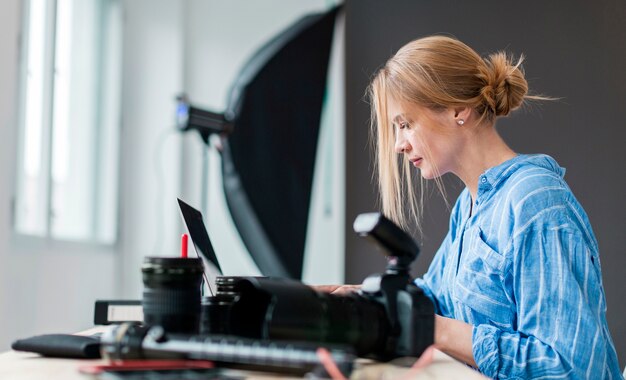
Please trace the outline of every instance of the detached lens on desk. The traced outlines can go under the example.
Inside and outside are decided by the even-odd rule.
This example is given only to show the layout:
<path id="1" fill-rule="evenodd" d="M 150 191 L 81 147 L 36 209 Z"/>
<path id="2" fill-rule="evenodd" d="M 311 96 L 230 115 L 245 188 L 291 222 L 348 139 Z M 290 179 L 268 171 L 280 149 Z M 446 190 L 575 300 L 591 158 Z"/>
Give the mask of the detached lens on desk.
<path id="1" fill-rule="evenodd" d="M 200 334 L 207 335 L 217 334 L 226 335 L 230 333 L 230 311 L 234 301 L 233 297 L 221 295 L 217 295 L 212 297 L 206 297 L 202 298 L 201 311 Z"/>
<path id="2" fill-rule="evenodd" d="M 143 299 L 144 323 L 150 326 L 162 326 L 166 332 L 177 333 L 190 333 L 197 334 L 199 330 L 201 297 L 201 287 L 203 271 L 202 259 L 182 258 L 146 257 L 142 266 L 142 274 L 144 286 Z"/>

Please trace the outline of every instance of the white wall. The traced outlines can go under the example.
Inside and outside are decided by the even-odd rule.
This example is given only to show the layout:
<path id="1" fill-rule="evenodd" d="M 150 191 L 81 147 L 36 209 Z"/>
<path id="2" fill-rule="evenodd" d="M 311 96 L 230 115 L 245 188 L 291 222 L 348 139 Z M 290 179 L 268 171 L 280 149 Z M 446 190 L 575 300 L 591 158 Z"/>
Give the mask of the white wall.
<path id="1" fill-rule="evenodd" d="M 124 4 L 124 48 L 123 52 L 121 157 L 120 220 L 120 241 L 119 248 L 121 256 L 119 275 L 123 298 L 140 299 L 143 286 L 141 280 L 141 264 L 145 256 L 178 256 L 179 237 L 182 232 L 176 199 L 180 194 L 181 183 L 180 162 L 181 136 L 175 128 L 176 95 L 183 90 L 182 76 L 184 59 L 183 48 L 183 11 L 186 1 L 170 0 L 126 0 Z"/>
<path id="2" fill-rule="evenodd" d="M 4 57 L 0 61 L 0 141 L 14 141 L 16 134 L 11 124 L 14 119 L 13 109 L 16 104 L 15 94 L 17 68 L 19 0 L 8 0 L 0 3 L 0 54 Z M 13 171 L 12 164 L 14 160 L 15 144 L 4 144 L 5 146 L 0 151 L 0 327 L 14 320 L 8 300 L 13 298 L 10 293 L 11 286 L 5 280 L 8 275 L 9 270 L 8 266 L 10 254 L 10 247 L 11 189 L 13 185 Z M 0 349 L 8 347 L 9 329 L 1 328 L 0 333 Z"/>
<path id="3" fill-rule="evenodd" d="M 45 241 L 20 241 L 13 236 L 11 217 L 11 207 L 15 183 L 14 168 L 17 133 L 15 120 L 18 53 L 18 41 L 21 13 L 21 2 L 17 0 L 5 0 L 0 3 L 0 107 L 0 139 L 2 146 L 0 153 L 0 350 L 5 350 L 14 339 L 44 332 L 69 332 L 84 329 L 92 325 L 93 315 L 93 300 L 97 298 L 110 298 L 117 294 L 118 288 L 111 280 L 114 272 L 116 256 L 112 249 L 91 249 L 75 244 L 55 244 Z"/>

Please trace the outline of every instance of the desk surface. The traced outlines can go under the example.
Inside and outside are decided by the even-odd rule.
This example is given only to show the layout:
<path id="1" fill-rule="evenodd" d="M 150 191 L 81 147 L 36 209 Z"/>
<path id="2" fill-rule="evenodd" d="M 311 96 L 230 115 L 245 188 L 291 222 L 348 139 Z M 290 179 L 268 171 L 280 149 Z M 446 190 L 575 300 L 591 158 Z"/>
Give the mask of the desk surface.
<path id="1" fill-rule="evenodd" d="M 81 366 L 106 363 L 102 359 L 86 360 L 47 358 L 31 353 L 10 351 L 0 354 L 0 379 L 23 380 L 38 380 L 43 379 L 58 380 L 83 380 L 94 377 L 82 374 L 78 371 Z M 351 375 L 350 379 L 447 379 L 487 379 L 481 374 L 439 351 L 435 351 L 433 362 L 423 369 L 415 371 L 389 363 L 377 363 L 364 360 L 357 363 L 356 368 Z M 244 376 L 248 379 L 270 379 L 279 377 L 284 378 L 289 377 L 274 374 L 246 372 Z M 87 335 L 95 330 L 89 330 L 82 333 Z"/>
<path id="2" fill-rule="evenodd" d="M 36 354 L 11 351 L 0 354 L 0 379 L 23 380 L 57 379 L 70 380 L 88 380 L 90 376 L 81 374 L 77 369 L 84 365 L 104 363 L 104 360 L 82 360 L 47 358 L 41 357 Z M 399 378 L 412 379 L 486 379 L 482 375 L 440 352 L 436 351 L 433 363 L 418 372 L 409 374 L 409 369 L 388 364 L 374 363 L 366 363 L 358 366 L 349 379 L 395 379 Z M 245 376 L 250 379 L 263 379 L 276 378 L 276 375 L 259 373 L 250 373 Z"/>

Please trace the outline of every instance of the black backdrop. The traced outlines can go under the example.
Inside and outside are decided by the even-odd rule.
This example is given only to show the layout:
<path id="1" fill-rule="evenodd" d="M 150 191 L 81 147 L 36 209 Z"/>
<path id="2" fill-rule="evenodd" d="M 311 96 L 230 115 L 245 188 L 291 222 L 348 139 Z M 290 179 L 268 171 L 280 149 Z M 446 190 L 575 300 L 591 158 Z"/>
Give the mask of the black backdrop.
<path id="1" fill-rule="evenodd" d="M 436 33 L 452 34 L 483 54 L 505 49 L 517 55 L 524 53 L 527 57 L 524 67 L 532 91 L 563 99 L 529 107 L 498 123 L 499 131 L 515 150 L 522 153 L 548 153 L 567 169 L 565 178 L 587 212 L 599 242 L 604 284 L 608 305 L 608 320 L 622 366 L 626 363 L 626 289 L 624 283 L 626 264 L 626 182 L 625 178 L 626 106 L 626 2 L 622 0 L 598 0 L 505 2 L 501 1 L 346 0 L 346 89 L 347 93 L 346 212 L 346 282 L 358 283 L 369 273 L 381 271 L 384 261 L 366 242 L 353 235 L 351 224 L 358 213 L 375 208 L 375 187 L 371 182 L 371 166 L 368 138 L 369 107 L 364 100 L 366 86 L 375 69 L 404 44 L 415 38 Z M 435 191 L 426 205 L 425 236 L 421 239 L 423 251 L 414 268 L 414 276 L 424 273 L 447 228 L 449 212 Z M 462 187 L 454 180 L 445 178 L 452 203 Z"/>

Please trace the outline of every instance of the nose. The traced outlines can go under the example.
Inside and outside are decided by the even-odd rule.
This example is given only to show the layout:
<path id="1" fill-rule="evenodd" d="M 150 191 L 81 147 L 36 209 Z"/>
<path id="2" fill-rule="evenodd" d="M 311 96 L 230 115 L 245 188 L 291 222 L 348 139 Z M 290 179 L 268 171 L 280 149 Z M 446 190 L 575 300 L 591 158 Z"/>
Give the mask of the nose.
<path id="1" fill-rule="evenodd" d="M 395 145 L 395 152 L 399 154 L 406 153 L 411 150 L 410 149 L 411 147 L 407 139 L 403 138 L 401 134 L 397 134 L 396 136 Z"/>

